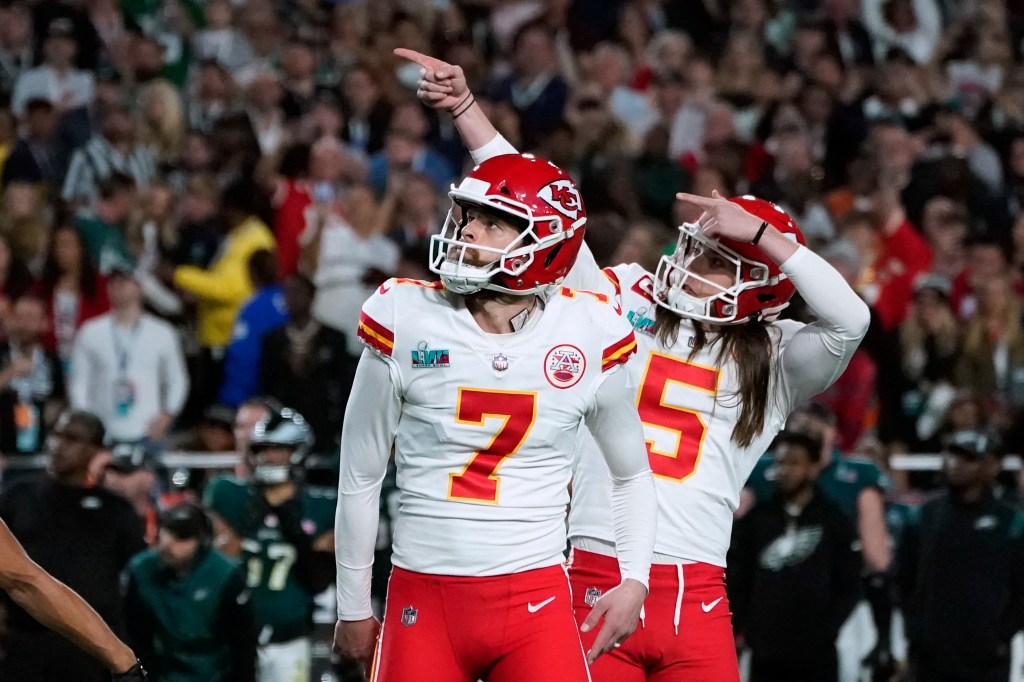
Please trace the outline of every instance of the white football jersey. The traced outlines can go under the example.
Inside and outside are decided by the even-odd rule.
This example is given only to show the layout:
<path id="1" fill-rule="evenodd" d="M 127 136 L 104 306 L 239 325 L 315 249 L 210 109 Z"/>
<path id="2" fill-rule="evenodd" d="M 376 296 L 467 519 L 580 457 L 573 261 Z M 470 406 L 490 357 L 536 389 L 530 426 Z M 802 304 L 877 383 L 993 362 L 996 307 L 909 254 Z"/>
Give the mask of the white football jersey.
<path id="1" fill-rule="evenodd" d="M 732 441 L 732 432 L 739 417 L 737 359 L 731 358 L 718 364 L 718 344 L 710 343 L 692 356 L 693 324 L 683 320 L 675 346 L 663 348 L 653 334 L 656 304 L 651 295 L 652 276 L 636 263 L 605 269 L 603 275 L 586 278 L 587 286 L 620 296 L 622 313 L 633 327 L 639 348 L 637 356 L 626 367 L 638 389 L 637 403 L 658 495 L 658 527 L 655 554 L 724 567 L 731 536 L 732 521 L 742 487 L 760 457 L 765 452 L 793 409 L 823 389 L 836 377 L 850 357 L 805 358 L 808 363 L 819 363 L 810 382 L 803 376 L 797 388 L 779 364 L 784 350 L 804 324 L 784 319 L 769 326 L 773 347 L 773 369 L 764 430 L 745 448 Z M 593 538 L 608 544 L 615 541 L 609 513 L 608 471 L 585 427 L 580 433 L 574 476 L 569 535 L 573 538 Z"/>
<path id="2" fill-rule="evenodd" d="M 450 295 L 440 284 L 392 278 L 364 304 L 358 330 L 359 339 L 385 359 L 402 402 L 395 443 L 399 508 L 394 537 L 394 564 L 405 569 L 430 574 L 483 576 L 505 574 L 560 564 L 566 541 L 566 511 L 576 437 L 582 418 L 593 408 L 598 386 L 636 351 L 633 331 L 608 296 L 562 289 L 516 333 L 496 335 L 482 332 L 459 296 Z"/>

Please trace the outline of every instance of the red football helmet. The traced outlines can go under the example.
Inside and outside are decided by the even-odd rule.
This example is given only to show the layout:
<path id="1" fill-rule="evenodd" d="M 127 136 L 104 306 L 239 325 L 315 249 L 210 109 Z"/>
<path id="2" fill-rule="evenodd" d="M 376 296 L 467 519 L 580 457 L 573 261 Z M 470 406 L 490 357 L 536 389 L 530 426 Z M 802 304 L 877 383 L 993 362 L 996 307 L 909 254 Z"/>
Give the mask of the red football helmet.
<path id="1" fill-rule="evenodd" d="M 566 173 L 550 162 L 528 155 L 511 154 L 492 157 L 473 169 L 463 181 L 449 192 L 452 203 L 441 234 L 432 236 L 429 269 L 439 275 L 448 290 L 461 294 L 471 294 L 483 289 L 515 294 L 542 292 L 562 282 L 573 264 L 582 245 L 587 214 L 576 186 Z M 467 221 L 457 219 L 458 210 L 477 206 L 508 217 L 509 221 L 522 228 L 518 237 L 504 249 L 489 248 L 463 241 L 460 234 Z M 494 255 L 494 261 L 485 265 L 465 263 L 467 249 Z"/>
<path id="2" fill-rule="evenodd" d="M 775 320 L 788 303 L 796 288 L 775 262 L 756 245 L 727 238 L 707 237 L 698 223 L 681 224 L 679 237 L 674 254 L 661 257 L 655 277 L 653 292 L 658 303 L 685 318 L 721 325 L 731 325 Z M 802 233 L 791 217 L 773 203 L 749 195 L 728 199 L 800 244 L 806 243 Z M 698 256 L 709 250 L 733 265 L 736 279 L 731 286 L 723 287 L 689 270 L 688 265 Z M 720 291 L 705 298 L 694 297 L 683 290 L 683 285 L 692 278 Z"/>

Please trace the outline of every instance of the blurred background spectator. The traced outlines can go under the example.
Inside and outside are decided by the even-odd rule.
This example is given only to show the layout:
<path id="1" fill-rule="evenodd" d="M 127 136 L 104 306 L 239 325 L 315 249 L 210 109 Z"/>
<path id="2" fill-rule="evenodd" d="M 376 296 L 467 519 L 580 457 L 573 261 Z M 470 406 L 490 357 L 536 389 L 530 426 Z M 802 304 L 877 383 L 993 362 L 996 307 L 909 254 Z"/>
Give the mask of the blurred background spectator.
<path id="1" fill-rule="evenodd" d="M 104 428 L 99 419 L 87 413 L 70 411 L 58 422 L 51 448 L 51 464 L 46 476 L 14 485 L 0 496 L 0 514 L 33 560 L 59 580 L 78 592 L 117 633 L 125 634 L 120 577 L 130 558 L 145 547 L 142 524 L 129 503 L 119 495 L 92 485 L 90 469 L 104 443 Z M 100 682 L 110 678 L 104 666 L 45 628 L 3 595 L 7 613 L 5 657 L 0 666 L 4 679 L 44 680 L 70 678 Z"/>
<path id="2" fill-rule="evenodd" d="M 157 679 L 176 679 L 195 682 L 218 680 L 226 682 L 253 682 L 255 678 L 256 641 L 249 598 L 243 574 L 236 564 L 212 548 L 212 525 L 205 511 L 198 504 L 185 502 L 168 508 L 159 516 L 159 533 L 155 547 L 136 556 L 127 570 L 126 616 L 130 640 L 138 657 Z"/>
<path id="3" fill-rule="evenodd" d="M 158 447 L 163 445 L 171 425 L 183 407 L 188 393 L 188 375 L 178 336 L 169 324 L 145 312 L 142 305 L 142 290 L 129 265 L 121 265 L 108 276 L 111 311 L 86 323 L 76 337 L 71 363 L 70 401 L 73 408 L 93 411 L 108 427 L 108 440 L 113 443 L 130 443 L 145 441 Z"/>

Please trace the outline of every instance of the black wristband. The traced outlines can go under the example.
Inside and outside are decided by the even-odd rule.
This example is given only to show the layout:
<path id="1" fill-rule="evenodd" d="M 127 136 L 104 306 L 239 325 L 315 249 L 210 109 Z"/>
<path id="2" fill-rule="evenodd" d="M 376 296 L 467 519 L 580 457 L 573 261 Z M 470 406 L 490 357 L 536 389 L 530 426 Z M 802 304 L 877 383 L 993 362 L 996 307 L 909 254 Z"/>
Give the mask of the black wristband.
<path id="1" fill-rule="evenodd" d="M 752 245 L 757 245 L 763 234 L 769 225 L 766 220 L 762 222 L 755 236 L 751 242 Z"/>
<path id="2" fill-rule="evenodd" d="M 453 120 L 456 119 L 467 111 L 475 103 L 475 99 L 471 92 L 468 96 L 469 100 L 461 109 L 454 113 L 459 108 L 458 106 L 453 109 Z M 466 102 L 465 98 L 462 102 Z"/>
<path id="3" fill-rule="evenodd" d="M 472 95 L 472 91 L 467 91 L 466 95 L 458 102 L 452 107 L 448 111 L 452 113 L 459 109 Z"/>

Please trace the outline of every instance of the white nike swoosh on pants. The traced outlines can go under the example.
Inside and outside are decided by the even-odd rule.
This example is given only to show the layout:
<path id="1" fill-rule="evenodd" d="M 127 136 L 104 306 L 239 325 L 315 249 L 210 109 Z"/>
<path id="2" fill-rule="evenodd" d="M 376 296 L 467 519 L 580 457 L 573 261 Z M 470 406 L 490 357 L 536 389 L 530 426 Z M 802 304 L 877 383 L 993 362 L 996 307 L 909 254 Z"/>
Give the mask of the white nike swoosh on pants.
<path id="1" fill-rule="evenodd" d="M 553 596 L 535 605 L 531 603 L 528 603 L 528 610 L 530 613 L 534 613 L 538 611 L 548 604 L 555 600 L 556 596 Z"/>
<path id="2" fill-rule="evenodd" d="M 722 601 L 723 597 L 719 597 L 713 601 L 709 604 L 705 604 L 702 600 L 701 607 L 704 613 L 708 613 L 715 608 L 716 605 L 721 601 Z"/>

